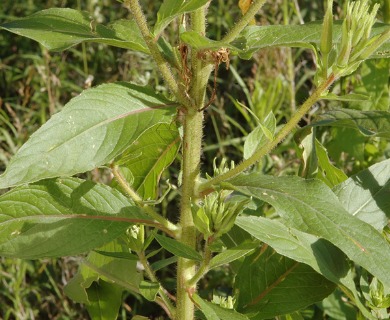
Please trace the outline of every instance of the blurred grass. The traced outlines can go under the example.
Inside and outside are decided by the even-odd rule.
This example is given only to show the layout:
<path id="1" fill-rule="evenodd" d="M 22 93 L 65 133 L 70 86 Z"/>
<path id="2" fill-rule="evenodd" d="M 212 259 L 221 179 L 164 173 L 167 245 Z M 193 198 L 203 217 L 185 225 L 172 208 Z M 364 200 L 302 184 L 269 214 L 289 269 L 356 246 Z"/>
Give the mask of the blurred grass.
<path id="1" fill-rule="evenodd" d="M 34 41 L 5 32 L 0 32 L 0 173 L 4 170 L 10 158 L 31 134 L 73 97 L 90 85 L 94 86 L 105 82 L 130 81 L 143 85 L 150 85 L 165 93 L 164 87 L 149 57 L 142 54 L 96 44 L 80 45 L 61 53 L 49 52 Z M 312 81 L 314 66 L 312 54 L 303 50 L 282 48 L 262 50 L 251 61 L 242 61 L 232 56 L 230 71 L 220 66 L 217 82 L 217 99 L 206 111 L 203 164 L 206 171 L 212 173 L 213 158 L 227 157 L 237 162 L 241 159 L 245 136 L 258 125 L 252 112 L 261 122 L 271 109 L 278 120 L 278 125 L 282 125 L 298 105 L 306 98 L 313 86 Z M 69 300 L 61 290 L 76 270 L 77 262 L 74 258 L 34 261 L 0 258 L 0 319 L 88 319 L 85 309 Z M 36 11 L 52 7 L 68 7 L 85 10 L 91 13 L 97 21 L 104 23 L 129 16 L 129 12 L 114 0 L 90 0 L 82 1 L 52 0 L 48 1 L 18 0 L 4 0 L 0 6 L 0 22 L 28 15 Z M 267 2 L 257 18 L 257 24 L 292 24 L 319 19 L 323 16 L 323 1 L 298 1 L 276 0 Z M 208 15 L 208 37 L 219 40 L 241 15 L 236 0 L 212 0 Z M 300 163 L 296 156 L 296 147 L 291 139 L 286 139 L 282 145 L 253 169 L 278 175 L 297 173 Z M 200 291 L 210 297 L 214 291 L 221 295 L 228 295 L 233 278 L 226 278 L 226 270 L 218 269 L 200 282 Z M 119 319 L 131 319 L 131 309 L 155 318 L 162 313 L 159 308 L 142 300 L 138 296 L 128 295 L 124 300 Z M 145 0 L 144 5 L 148 20 L 152 23 L 161 2 Z M 174 279 L 173 270 L 161 270 L 161 277 L 169 289 L 173 289 Z M 343 160 L 335 159 L 350 172 L 355 170 L 354 159 L 339 155 Z M 322 143 L 334 143 L 338 133 L 330 134 L 321 128 Z M 378 153 L 370 158 L 371 163 L 381 157 L 389 144 L 381 142 Z M 165 31 L 165 36 L 177 43 L 175 26 Z M 163 212 L 176 211 L 177 202 L 164 203 Z M 97 170 L 91 175 L 94 180 L 104 180 L 104 172 Z M 339 1 L 336 15 L 341 15 L 345 1 Z M 178 169 L 170 169 L 170 174 L 178 176 Z M 209 93 L 213 90 L 210 80 Z M 304 122 L 310 122 L 310 116 Z"/>

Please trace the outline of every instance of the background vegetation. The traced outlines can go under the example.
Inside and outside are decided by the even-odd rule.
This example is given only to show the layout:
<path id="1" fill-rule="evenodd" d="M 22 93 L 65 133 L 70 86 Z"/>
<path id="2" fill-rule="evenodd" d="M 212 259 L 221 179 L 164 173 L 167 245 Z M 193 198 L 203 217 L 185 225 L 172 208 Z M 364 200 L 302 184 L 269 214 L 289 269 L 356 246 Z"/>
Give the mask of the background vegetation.
<path id="1" fill-rule="evenodd" d="M 99 44 L 80 45 L 61 53 L 49 52 L 34 41 L 5 32 L 0 32 L 0 173 L 4 170 L 10 158 L 32 133 L 74 96 L 87 87 L 118 80 L 129 81 L 143 85 L 151 84 L 163 93 L 167 90 L 159 81 L 155 69 L 148 56 Z M 238 160 L 241 154 L 245 137 L 257 124 L 254 115 L 262 121 L 272 108 L 280 125 L 308 95 L 313 86 L 314 63 L 312 54 L 303 50 L 285 48 L 263 50 L 256 54 L 252 60 L 244 61 L 232 59 L 230 69 L 220 68 L 217 79 L 217 97 L 213 105 L 207 109 L 205 145 L 203 161 L 211 167 L 213 157 L 225 155 Z M 62 288 L 77 270 L 77 258 L 68 258 L 36 261 L 14 260 L 0 257 L 0 319 L 88 319 L 87 314 L 83 307 L 75 304 L 64 295 Z M 358 135 L 351 129 L 344 128 L 328 130 L 319 128 L 317 136 L 328 151 L 331 159 L 348 175 L 390 156 L 390 145 L 386 140 Z M 362 110 L 389 110 L 389 90 L 388 86 L 390 65 L 388 61 L 375 60 L 365 63 L 354 76 L 338 83 L 332 90 L 336 93 L 351 93 L 352 86 L 355 93 L 372 93 L 371 99 L 364 102 L 348 102 L 349 107 Z M 118 3 L 112 0 L 88 0 L 80 1 L 52 0 L 48 1 L 4 0 L 0 7 L 0 22 L 8 21 L 46 8 L 57 7 L 69 7 L 88 11 L 99 22 L 107 22 L 121 17 L 125 18 L 130 13 Z M 256 24 L 297 24 L 323 18 L 325 1 L 319 0 L 275 0 L 267 3 L 257 17 Z M 279 149 L 257 166 L 258 170 L 279 175 L 293 174 L 299 171 L 300 163 L 296 154 L 300 152 L 294 140 L 290 137 Z M 212 0 L 208 17 L 210 38 L 219 39 L 241 14 L 237 0 Z M 201 282 L 200 292 L 204 295 L 228 295 L 232 282 L 224 268 L 212 272 Z M 137 296 L 129 295 L 122 305 L 120 319 L 131 319 L 132 310 L 157 319 L 161 311 Z M 325 315 L 320 304 L 307 309 L 307 319 L 343 318 Z M 145 1 L 149 20 L 153 20 L 161 1 Z M 109 178 L 105 172 L 97 170 L 89 174 L 94 181 L 105 181 Z M 160 276 L 167 288 L 173 285 L 174 279 L 168 270 L 163 270 L 164 274 Z M 164 206 L 167 215 L 171 206 L 178 206 L 166 198 Z M 338 11 L 334 14 L 342 16 L 344 1 L 338 1 Z M 176 40 L 175 27 L 166 31 L 168 36 Z M 379 19 L 390 21 L 384 9 L 379 14 Z M 326 108 L 333 103 L 323 103 L 313 108 Z M 348 319 L 349 311 L 353 318 L 353 310 L 346 310 L 344 319 Z M 303 121 L 310 123 L 310 115 Z M 210 80 L 210 92 L 214 89 Z M 171 174 L 179 174 L 173 168 Z"/>

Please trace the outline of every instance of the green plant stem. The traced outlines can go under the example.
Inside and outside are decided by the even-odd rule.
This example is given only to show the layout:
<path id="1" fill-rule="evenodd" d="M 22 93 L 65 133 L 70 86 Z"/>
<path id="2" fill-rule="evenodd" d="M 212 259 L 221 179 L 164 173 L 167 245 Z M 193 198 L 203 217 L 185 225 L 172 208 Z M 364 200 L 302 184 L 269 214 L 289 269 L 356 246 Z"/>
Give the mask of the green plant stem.
<path id="1" fill-rule="evenodd" d="M 204 252 L 204 258 L 202 263 L 198 269 L 198 270 L 192 279 L 188 281 L 188 286 L 196 286 L 196 285 L 201 278 L 209 271 L 209 267 L 212 256 L 212 253 L 209 247 L 209 245 L 207 242 Z"/>
<path id="2" fill-rule="evenodd" d="M 159 284 L 159 288 L 158 293 L 163 302 L 165 306 L 164 308 L 166 311 L 170 319 L 175 319 L 176 315 L 176 311 L 169 298 L 167 295 L 165 290 L 155 275 L 148 262 L 143 251 L 139 251 L 141 252 L 137 252 L 138 258 L 139 256 L 140 261 L 144 268 L 146 273 L 151 281 Z"/>
<path id="3" fill-rule="evenodd" d="M 308 112 L 312 105 L 318 101 L 322 95 L 337 78 L 332 74 L 331 74 L 328 79 L 321 84 L 310 96 L 296 112 L 286 124 L 278 133 L 275 138 L 256 151 L 253 155 L 232 169 L 204 183 L 199 186 L 199 192 L 204 193 L 217 184 L 233 177 L 239 174 L 257 162 L 279 144 L 296 126 L 304 115 Z"/>
<path id="4" fill-rule="evenodd" d="M 182 90 L 179 89 L 178 82 L 173 75 L 168 63 L 163 57 L 158 48 L 156 40 L 154 36 L 150 31 L 148 27 L 146 19 L 138 0 L 128 0 L 124 3 L 131 11 L 137 24 L 153 58 L 156 63 L 159 70 L 164 80 L 171 91 L 179 102 L 184 106 L 189 106 L 190 102 L 188 98 L 183 94 Z"/>
<path id="5" fill-rule="evenodd" d="M 248 10 L 242 17 L 229 32 L 225 35 L 221 41 L 229 43 L 236 39 L 237 37 L 240 33 L 249 23 L 254 17 L 267 0 L 255 0 L 251 5 Z"/>
<path id="6" fill-rule="evenodd" d="M 209 77 L 213 66 L 207 65 L 198 58 L 196 50 L 191 51 L 191 62 L 192 74 L 190 95 L 194 102 L 193 106 L 186 110 L 184 117 L 183 128 L 184 133 L 182 147 L 183 158 L 182 163 L 182 195 L 180 213 L 181 236 L 179 241 L 195 249 L 196 249 L 196 230 L 192 216 L 191 203 L 197 196 L 197 188 L 200 171 L 200 163 L 203 126 L 203 111 L 197 111 L 202 109 L 204 105 L 206 88 Z M 176 320 L 192 320 L 194 317 L 194 304 L 191 298 L 191 294 L 196 291 L 196 284 L 188 285 L 188 283 L 194 276 L 196 272 L 196 263 L 192 260 L 182 258 L 178 258 L 177 281 L 177 305 Z M 205 34 L 205 25 L 206 5 L 191 14 L 191 26 L 192 30 L 201 34 Z"/>
<path id="7" fill-rule="evenodd" d="M 201 142 L 202 136 L 203 113 L 196 110 L 189 110 L 185 117 L 184 124 L 183 151 L 182 174 L 182 195 L 180 215 L 181 235 L 179 241 L 195 249 L 196 247 L 196 230 L 193 222 L 191 206 L 191 200 L 196 197 L 196 186 L 198 182 L 200 167 Z M 195 291 L 195 286 L 189 287 L 188 282 L 195 275 L 195 261 L 183 258 L 179 258 L 178 262 L 177 279 L 177 320 L 189 320 L 193 319 L 194 305 L 187 292 Z"/>
<path id="8" fill-rule="evenodd" d="M 111 170 L 114 176 L 119 184 L 122 188 L 130 197 L 134 201 L 136 205 L 143 209 L 149 216 L 158 222 L 172 234 L 172 231 L 175 235 L 180 229 L 174 224 L 169 221 L 160 215 L 151 207 L 143 204 L 142 198 L 132 189 L 125 179 L 121 174 L 116 166 L 111 166 Z"/>

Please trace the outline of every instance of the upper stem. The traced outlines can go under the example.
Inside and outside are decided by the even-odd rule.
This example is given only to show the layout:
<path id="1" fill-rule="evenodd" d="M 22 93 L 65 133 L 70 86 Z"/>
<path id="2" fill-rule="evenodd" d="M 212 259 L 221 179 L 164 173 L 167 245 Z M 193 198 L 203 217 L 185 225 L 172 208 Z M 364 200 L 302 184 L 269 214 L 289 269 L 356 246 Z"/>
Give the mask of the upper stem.
<path id="1" fill-rule="evenodd" d="M 257 150 L 252 156 L 242 162 L 238 165 L 232 169 L 226 172 L 211 179 L 199 186 L 199 192 L 206 191 L 211 188 L 215 185 L 226 180 L 231 178 L 237 175 L 245 170 L 260 160 L 263 156 L 267 154 L 281 142 L 295 127 L 299 122 L 304 115 L 308 112 L 312 105 L 318 101 L 321 97 L 321 96 L 336 79 L 336 78 L 332 73 L 328 79 L 321 84 L 309 97 L 286 124 L 278 133 L 275 138 L 267 143 L 262 147 Z"/>
<path id="2" fill-rule="evenodd" d="M 160 52 L 156 40 L 154 36 L 149 29 L 147 23 L 146 19 L 138 0 L 127 0 L 125 3 L 130 9 L 145 41 L 149 49 L 152 56 L 153 57 L 162 76 L 169 88 L 176 98 L 181 104 L 188 107 L 190 103 L 188 99 L 179 88 L 177 79 L 173 75 L 169 65 Z"/>
<path id="3" fill-rule="evenodd" d="M 255 0 L 251 5 L 248 10 L 242 17 L 235 25 L 224 37 L 221 41 L 229 43 L 236 39 L 237 37 L 240 33 L 249 23 L 264 4 L 267 0 Z"/>
<path id="4" fill-rule="evenodd" d="M 192 74 L 190 95 L 194 103 L 191 107 L 186 110 L 184 115 L 183 130 L 184 131 L 182 149 L 183 156 L 182 165 L 182 195 L 180 213 L 180 223 L 182 232 L 179 241 L 195 249 L 196 249 L 196 229 L 193 222 L 191 204 L 193 200 L 197 197 L 197 188 L 200 169 L 201 148 L 203 129 L 203 111 L 197 111 L 202 109 L 204 105 L 206 88 L 212 67 L 203 63 L 197 56 L 197 51 L 193 49 L 191 53 L 191 62 Z M 194 317 L 194 304 L 191 299 L 190 294 L 196 291 L 196 284 L 189 284 L 189 282 L 194 276 L 196 272 L 196 265 L 195 261 L 183 258 L 179 258 L 178 262 L 177 277 L 177 305 L 176 320 L 192 320 Z M 205 6 L 191 13 L 191 29 L 201 34 L 205 34 L 205 24 L 206 6 Z"/>

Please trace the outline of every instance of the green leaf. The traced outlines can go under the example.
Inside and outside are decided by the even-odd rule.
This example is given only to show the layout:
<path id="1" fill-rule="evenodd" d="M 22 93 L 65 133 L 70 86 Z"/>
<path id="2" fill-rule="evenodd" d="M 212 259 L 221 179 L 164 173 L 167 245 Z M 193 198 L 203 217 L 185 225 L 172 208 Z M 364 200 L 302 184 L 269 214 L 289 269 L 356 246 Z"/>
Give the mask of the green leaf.
<path id="1" fill-rule="evenodd" d="M 327 151 L 325 147 L 316 139 L 316 153 L 318 158 L 318 162 L 320 169 L 317 174 L 317 178 L 323 181 L 330 187 L 332 187 L 346 180 L 348 177 L 342 170 L 334 166 L 329 159 Z"/>
<path id="2" fill-rule="evenodd" d="M 133 189 L 145 199 L 155 199 L 157 196 L 157 190 L 159 179 L 161 174 L 175 159 L 179 149 L 181 140 L 178 130 L 174 124 L 162 123 L 158 123 L 153 126 L 145 130 L 131 145 L 116 162 L 118 164 L 122 166 L 126 166 L 131 172 L 134 179 L 132 185 Z"/>
<path id="3" fill-rule="evenodd" d="M 250 59 L 254 52 L 264 48 L 275 47 L 299 47 L 313 49 L 313 45 L 319 46 L 321 37 L 322 21 L 317 21 L 301 25 L 280 25 L 258 26 L 249 26 L 245 28 L 238 38 L 229 44 L 221 41 L 215 41 L 190 31 L 181 34 L 181 40 L 193 47 L 199 49 L 210 49 L 214 50 L 223 47 L 231 49 L 232 52 L 237 52 L 242 59 Z M 390 57 L 390 41 L 385 42 L 370 58 L 386 58 Z M 340 42 L 341 38 L 341 21 L 336 21 L 333 26 L 333 43 L 336 44 Z M 373 26 L 371 37 L 387 30 L 390 26 L 382 23 L 377 23 Z"/>
<path id="4" fill-rule="evenodd" d="M 294 135 L 294 140 L 298 147 L 301 154 L 302 162 L 299 169 L 299 176 L 307 179 L 316 177 L 318 170 L 318 159 L 316 151 L 316 141 L 314 129 L 309 127 L 306 127 L 302 129 L 297 131 Z"/>
<path id="5" fill-rule="evenodd" d="M 351 259 L 379 278 L 385 285 L 390 285 L 390 274 L 387 269 L 390 264 L 390 244 L 373 227 L 349 214 L 343 207 L 333 192 L 325 184 L 318 180 L 305 180 L 295 176 L 275 177 L 258 174 L 237 176 L 222 185 L 250 196 L 256 197 L 271 204 L 276 209 L 278 214 L 290 225 L 298 230 L 312 234 L 325 239 L 338 247 Z"/>
<path id="6" fill-rule="evenodd" d="M 335 187 L 333 190 L 346 211 L 352 215 L 368 223 L 380 231 L 389 223 L 390 215 L 390 158 L 372 166 L 367 169 L 362 171 Z"/>
<path id="7" fill-rule="evenodd" d="M 235 281 L 235 290 L 237 302 L 237 311 L 249 315 L 252 320 L 267 319 L 280 315 L 293 312 L 319 301 L 329 295 L 336 288 L 334 284 L 316 272 L 310 267 L 305 264 L 300 263 L 278 254 L 269 247 L 266 246 L 245 259 Z"/>
<path id="8" fill-rule="evenodd" d="M 185 43 L 194 48 L 199 49 L 206 49 L 217 50 L 223 47 L 234 51 L 235 52 L 239 51 L 239 49 L 234 46 L 229 44 L 225 42 L 212 40 L 194 31 L 187 31 L 180 34 L 180 39 Z"/>
<path id="9" fill-rule="evenodd" d="M 30 137 L 11 160 L 4 174 L 0 176 L 0 188 L 4 188 L 37 181 L 42 179 L 60 176 L 68 176 L 87 171 L 110 162 L 121 153 L 146 129 L 158 122 L 170 120 L 175 108 L 166 106 L 174 104 L 144 87 L 126 83 L 111 83 L 87 90 L 66 104 L 62 111 L 56 114 Z"/>
<path id="10" fill-rule="evenodd" d="M 339 290 L 337 290 L 325 299 L 317 304 L 323 311 L 327 315 L 332 319 L 337 320 L 354 319 L 358 319 L 356 310 L 353 306 L 349 304 L 344 301 L 344 297 Z"/>
<path id="11" fill-rule="evenodd" d="M 349 94 L 341 96 L 332 93 L 328 93 L 326 96 L 322 96 L 321 99 L 326 100 L 334 101 L 353 102 L 358 102 L 370 100 L 368 95 L 360 94 Z"/>
<path id="12" fill-rule="evenodd" d="M 80 254 L 96 248 L 111 241 L 124 233 L 131 224 L 137 222 L 152 222 L 152 220 L 136 207 L 121 193 L 106 186 L 73 178 L 66 178 L 54 180 L 45 180 L 33 185 L 15 188 L 0 197 L 0 255 L 4 256 L 31 259 L 46 257 L 55 257 Z"/>
<path id="13" fill-rule="evenodd" d="M 276 120 L 274 115 L 272 111 L 265 117 L 263 125 L 261 123 L 248 135 L 244 145 L 244 159 L 248 158 L 258 149 L 265 145 L 268 141 L 273 139 L 276 128 Z"/>
<path id="14" fill-rule="evenodd" d="M 90 303 L 86 305 L 89 314 L 91 319 L 98 320 L 116 320 L 118 316 L 119 309 L 122 303 L 122 289 L 119 287 L 110 283 L 100 280 L 102 281 L 97 282 L 93 282 L 87 290 Z"/>
<path id="15" fill-rule="evenodd" d="M 200 253 L 198 252 L 194 249 L 182 243 L 170 238 L 160 235 L 156 234 L 155 237 L 159 244 L 168 251 L 177 256 L 193 260 L 200 261 L 203 259 Z"/>
<path id="16" fill-rule="evenodd" d="M 154 34 L 156 35 L 160 34 L 171 21 L 179 15 L 193 11 L 201 7 L 206 4 L 210 0 L 164 0 L 157 14 L 157 21 L 154 27 Z"/>
<path id="17" fill-rule="evenodd" d="M 363 111 L 351 109 L 332 109 L 318 116 L 319 120 L 311 125 L 314 126 L 334 126 L 346 128 L 358 129 L 363 135 L 373 137 L 382 137 L 390 140 L 390 112 L 377 110 L 373 111 Z"/>
<path id="18" fill-rule="evenodd" d="M 139 259 L 136 255 L 132 254 L 129 252 L 112 252 L 97 250 L 95 250 L 93 251 L 104 256 L 115 257 L 113 258 L 132 260 L 139 260 Z"/>
<path id="19" fill-rule="evenodd" d="M 87 12 L 83 12 L 67 8 L 50 8 L 52 9 L 43 10 L 26 17 L 2 24 L 0 28 L 11 32 L 34 40 L 40 43 L 49 50 L 60 51 L 64 50 L 83 42 L 95 42 L 132 50 L 148 53 L 149 51 L 134 20 L 122 20 L 116 21 L 107 26 L 102 25 L 96 22 Z"/>
<path id="20" fill-rule="evenodd" d="M 158 283 L 154 282 L 145 281 L 141 281 L 139 288 L 140 292 L 147 300 L 151 301 L 155 301 L 157 295 L 160 287 Z"/>
<path id="21" fill-rule="evenodd" d="M 231 309 L 223 308 L 213 303 L 206 301 L 201 298 L 196 293 L 192 295 L 194 301 L 203 313 L 207 320 L 249 320 L 248 317 L 235 311 Z"/>
<path id="22" fill-rule="evenodd" d="M 235 247 L 231 248 L 224 251 L 213 257 L 210 262 L 209 268 L 211 269 L 227 264 L 240 258 L 254 251 L 254 249 L 258 247 L 258 243 L 243 243 Z"/>
<path id="23" fill-rule="evenodd" d="M 177 262 L 178 260 L 179 259 L 175 256 L 173 256 L 167 259 L 159 260 L 151 264 L 153 271 L 157 271 L 169 265 Z"/>
<path id="24" fill-rule="evenodd" d="M 272 247 L 276 252 L 289 258 L 308 265 L 334 283 L 340 283 L 340 279 L 348 273 L 349 267 L 345 255 L 336 247 L 327 241 L 319 238 L 310 234 L 301 232 L 295 229 L 287 227 L 280 222 L 262 217 L 257 217 L 250 216 L 246 217 L 237 217 L 236 224 L 252 235 L 257 239 L 262 241 Z"/>
<path id="25" fill-rule="evenodd" d="M 139 293 L 139 289 L 138 289 L 142 279 L 142 275 L 137 270 L 137 262 L 133 260 L 116 259 L 116 258 L 100 255 L 95 252 L 91 252 L 81 264 L 77 273 L 68 283 L 64 289 L 65 293 L 73 300 L 80 303 L 88 304 L 91 302 L 89 298 L 88 289 L 94 282 L 98 282 L 101 280 L 112 283 L 113 286 L 119 286 L 123 292 L 124 289 Z M 115 240 L 98 249 L 114 253 L 124 252 L 128 249 Z M 119 301 L 122 301 L 121 296 Z"/>
<path id="26" fill-rule="evenodd" d="M 263 48 L 266 48 L 280 46 L 295 47 L 312 48 L 313 43 L 318 47 L 321 39 L 322 21 L 317 21 L 301 25 L 281 25 L 259 26 L 250 26 L 244 29 L 239 38 L 232 43 L 234 45 L 241 49 L 240 56 L 243 58 L 247 59 L 251 57 L 253 53 Z M 390 41 L 388 41 L 378 49 L 370 58 L 390 57 Z M 341 39 L 341 34 L 342 30 L 341 25 L 341 21 L 335 21 L 333 25 L 333 44 L 339 43 Z M 372 37 L 387 30 L 390 26 L 382 23 L 376 23 L 372 29 L 371 36 Z"/>

